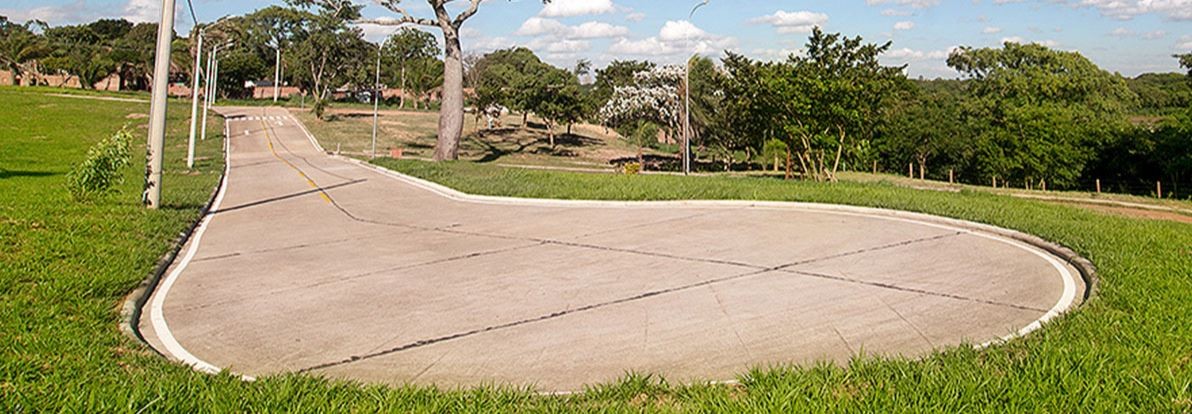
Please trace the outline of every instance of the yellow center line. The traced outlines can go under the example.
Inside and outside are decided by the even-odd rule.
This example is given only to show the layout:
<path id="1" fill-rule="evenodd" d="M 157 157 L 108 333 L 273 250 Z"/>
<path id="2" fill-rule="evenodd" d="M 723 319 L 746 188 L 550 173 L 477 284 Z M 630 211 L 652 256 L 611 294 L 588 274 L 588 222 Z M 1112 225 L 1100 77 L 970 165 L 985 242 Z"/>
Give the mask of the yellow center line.
<path id="1" fill-rule="evenodd" d="M 269 127 L 265 121 L 261 120 L 263 131 L 267 139 L 268 146 L 273 156 L 287 165 L 305 179 L 308 184 L 313 188 L 318 190 L 321 198 L 328 203 L 332 203 L 332 201 L 327 193 L 304 172 L 292 163 L 279 155 L 275 149 L 273 143 L 273 139 L 269 131 Z"/>

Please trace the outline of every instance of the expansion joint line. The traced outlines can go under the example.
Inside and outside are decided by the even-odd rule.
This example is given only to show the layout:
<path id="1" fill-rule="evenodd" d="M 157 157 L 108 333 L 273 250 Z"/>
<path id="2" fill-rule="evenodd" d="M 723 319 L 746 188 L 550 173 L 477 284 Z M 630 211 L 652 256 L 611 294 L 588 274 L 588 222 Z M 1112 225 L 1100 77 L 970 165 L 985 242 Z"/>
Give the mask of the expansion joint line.
<path id="1" fill-rule="evenodd" d="M 300 374 L 350 364 L 356 362 L 481 334 L 559 318 L 566 316 L 660 296 L 733 281 L 771 272 L 780 271 L 803 264 L 894 248 L 957 236 L 963 232 L 951 233 L 899 242 L 827 256 L 820 258 L 755 269 L 748 272 L 712 279 L 664 289 L 656 290 L 622 298 L 564 310 L 531 318 L 465 331 L 439 337 L 415 341 L 383 350 L 349 357 L 344 359 L 316 365 L 298 370 Z"/>

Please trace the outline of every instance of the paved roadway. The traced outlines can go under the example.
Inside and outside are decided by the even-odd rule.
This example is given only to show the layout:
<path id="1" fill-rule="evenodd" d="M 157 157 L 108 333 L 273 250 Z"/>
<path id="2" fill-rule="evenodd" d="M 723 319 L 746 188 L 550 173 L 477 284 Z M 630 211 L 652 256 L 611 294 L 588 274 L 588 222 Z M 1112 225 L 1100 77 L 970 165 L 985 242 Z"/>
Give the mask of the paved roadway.
<path id="1" fill-rule="evenodd" d="M 208 371 L 226 369 L 246 377 L 291 372 L 393 384 L 432 384 L 447 388 L 492 384 L 527 386 L 546 392 L 573 391 L 622 377 L 626 372 L 657 373 L 677 382 L 730 380 L 752 368 L 777 364 L 843 361 L 858 353 L 915 357 L 941 347 L 984 343 L 1030 330 L 1076 303 L 1084 290 L 1075 270 L 1039 249 L 978 231 L 889 213 L 781 203 L 582 203 L 473 198 L 322 154 L 292 117 L 281 109 L 227 109 L 231 134 L 229 182 L 215 212 L 187 246 L 147 304 L 141 326 L 150 344 L 172 358 Z"/>

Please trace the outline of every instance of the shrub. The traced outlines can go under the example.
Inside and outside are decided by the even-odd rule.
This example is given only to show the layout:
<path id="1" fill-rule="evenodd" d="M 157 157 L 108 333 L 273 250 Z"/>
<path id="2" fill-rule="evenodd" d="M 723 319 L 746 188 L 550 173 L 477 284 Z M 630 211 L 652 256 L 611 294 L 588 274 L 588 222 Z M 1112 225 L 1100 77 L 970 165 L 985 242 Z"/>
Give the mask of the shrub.
<path id="1" fill-rule="evenodd" d="M 84 201 L 106 193 L 113 187 L 122 182 L 121 170 L 131 165 L 132 133 L 126 128 L 102 140 L 89 149 L 85 160 L 66 175 L 67 183 L 71 194 L 77 201 Z"/>
<path id="2" fill-rule="evenodd" d="M 640 173 L 642 169 L 641 164 L 635 162 L 633 163 L 629 163 L 624 165 L 624 174 L 629 175 L 636 175 Z"/>

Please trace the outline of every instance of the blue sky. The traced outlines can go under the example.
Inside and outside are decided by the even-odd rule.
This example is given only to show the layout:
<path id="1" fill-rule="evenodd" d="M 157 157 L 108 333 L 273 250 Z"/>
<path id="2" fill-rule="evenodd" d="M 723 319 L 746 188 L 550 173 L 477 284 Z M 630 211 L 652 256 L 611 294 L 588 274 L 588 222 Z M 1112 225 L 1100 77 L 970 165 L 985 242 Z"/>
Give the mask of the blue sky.
<path id="1" fill-rule="evenodd" d="M 539 0 L 486 0 L 479 14 L 464 25 L 464 48 L 475 53 L 518 45 L 530 47 L 550 62 L 565 67 L 584 57 L 601 66 L 613 59 L 646 59 L 664 63 L 681 61 L 686 50 L 717 56 L 726 48 L 760 59 L 775 59 L 799 52 L 811 27 L 819 24 L 828 31 L 861 36 L 873 42 L 892 40 L 895 45 L 884 61 L 889 64 L 907 64 L 910 76 L 956 77 L 943 61 L 954 46 L 995 46 L 1004 41 L 1037 42 L 1060 49 L 1079 51 L 1106 69 L 1130 76 L 1145 72 L 1178 70 L 1172 53 L 1192 51 L 1192 0 L 848 0 L 832 1 L 712 0 L 688 22 L 688 13 L 699 0 L 558 0 L 545 8 Z M 136 21 L 156 21 L 161 0 L 4 0 L 0 13 L 18 21 L 36 17 L 55 25 L 83 22 L 102 17 L 123 17 Z M 283 1 L 251 0 L 193 0 L 200 21 L 210 21 L 227 14 L 238 14 Z M 184 0 L 179 0 L 178 30 L 183 33 L 192 25 Z M 424 1 L 405 0 L 411 14 L 428 15 Z M 391 27 L 364 26 L 370 40 L 380 39 Z M 394 16 L 391 12 L 370 4 L 365 13 L 369 17 Z"/>

